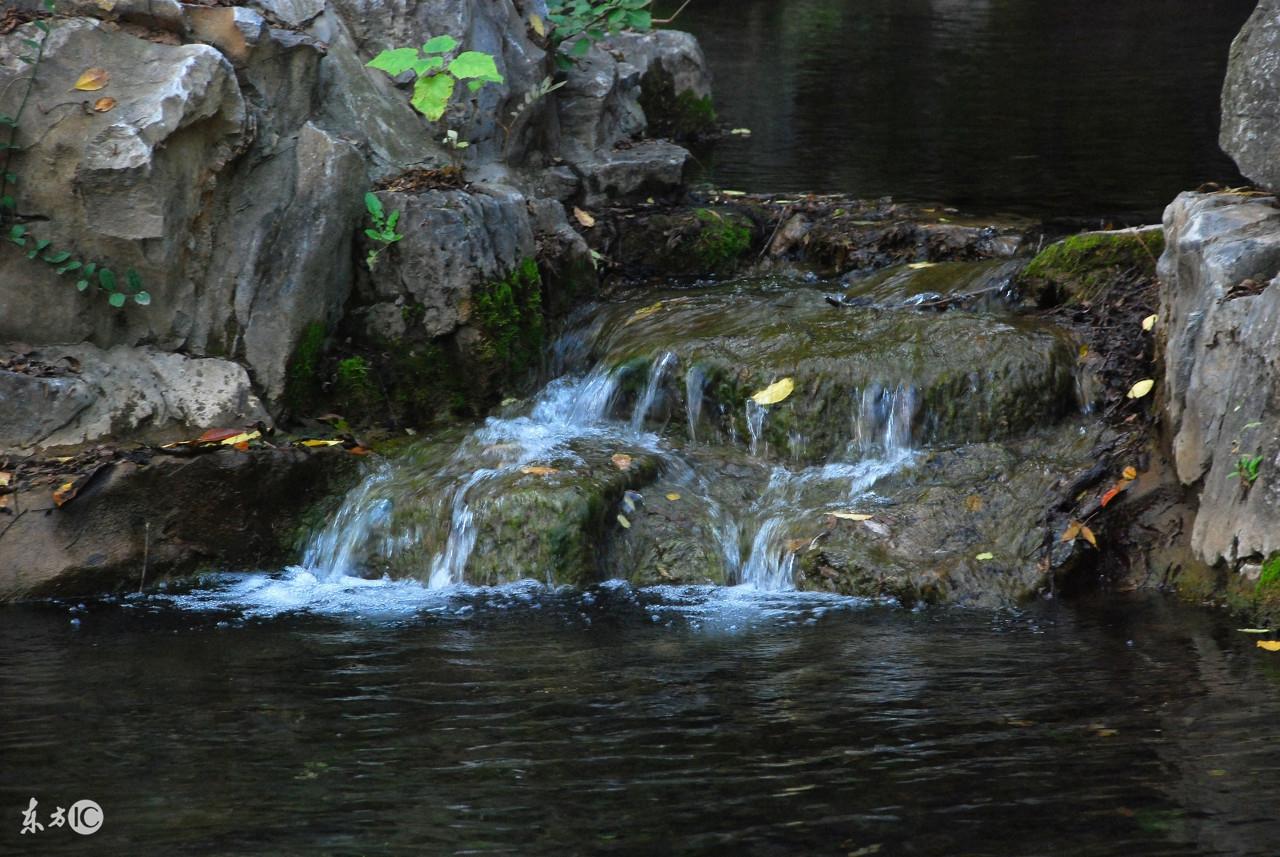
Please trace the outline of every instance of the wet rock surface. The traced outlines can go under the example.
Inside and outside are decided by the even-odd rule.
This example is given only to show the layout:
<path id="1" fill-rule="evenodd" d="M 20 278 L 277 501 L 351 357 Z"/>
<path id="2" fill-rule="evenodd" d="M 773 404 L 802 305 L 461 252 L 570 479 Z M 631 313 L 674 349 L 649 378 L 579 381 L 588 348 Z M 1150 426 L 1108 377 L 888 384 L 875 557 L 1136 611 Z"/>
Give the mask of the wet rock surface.
<path id="1" fill-rule="evenodd" d="M 1271 189 L 1280 189 L 1280 4 L 1274 0 L 1262 0 L 1233 43 L 1222 95 L 1222 117 L 1220 145 L 1236 162 L 1242 173 L 1261 186 Z"/>

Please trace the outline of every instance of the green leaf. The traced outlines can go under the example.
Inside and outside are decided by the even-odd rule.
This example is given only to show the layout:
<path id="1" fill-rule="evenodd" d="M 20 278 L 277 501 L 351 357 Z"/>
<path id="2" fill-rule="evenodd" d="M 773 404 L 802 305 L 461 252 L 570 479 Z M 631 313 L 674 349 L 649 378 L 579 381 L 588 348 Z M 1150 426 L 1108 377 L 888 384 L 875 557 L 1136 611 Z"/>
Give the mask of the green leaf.
<path id="1" fill-rule="evenodd" d="M 129 292 L 135 294 L 143 291 L 141 278 L 136 270 L 131 268 L 126 270 L 126 281 L 129 288 Z"/>
<path id="2" fill-rule="evenodd" d="M 55 6 L 53 0 L 43 0 L 43 5 L 46 10 L 51 13 L 55 11 Z"/>
<path id="3" fill-rule="evenodd" d="M 11 127 L 17 127 L 17 120 L 6 114 L 0 114 L 0 125 Z"/>
<path id="4" fill-rule="evenodd" d="M 449 64 L 449 71 L 456 77 L 460 79 L 474 79 L 496 83 L 502 83 L 504 78 L 498 71 L 493 55 L 475 51 L 468 51 L 460 54 Z"/>
<path id="5" fill-rule="evenodd" d="M 34 40 L 24 38 L 20 40 L 21 44 L 38 51 L 40 48 L 40 44 Z"/>
<path id="6" fill-rule="evenodd" d="M 71 257 L 71 253 L 67 251 L 60 251 L 56 253 L 45 255 L 43 258 L 45 262 L 55 265 L 60 265 L 67 261 Z"/>
<path id="7" fill-rule="evenodd" d="M 580 58 L 586 55 L 589 51 L 591 47 L 591 42 L 587 37 L 582 37 L 573 44 L 569 52 L 570 57 Z"/>
<path id="8" fill-rule="evenodd" d="M 386 221 L 386 226 L 388 231 L 394 231 L 402 212 L 398 210 L 393 212 L 392 212 Z"/>
<path id="9" fill-rule="evenodd" d="M 468 91 L 475 92 L 483 88 L 487 82 L 483 80 L 467 80 Z"/>
<path id="10" fill-rule="evenodd" d="M 85 276 L 93 276 L 97 268 L 97 264 L 93 262 L 88 262 L 84 267 L 84 272 Z"/>
<path id="11" fill-rule="evenodd" d="M 423 52 L 431 54 L 440 54 L 449 53 L 457 47 L 458 43 L 451 35 L 441 35 L 428 40 L 422 47 Z"/>
<path id="12" fill-rule="evenodd" d="M 652 14 L 648 11 L 630 11 L 627 16 L 627 26 L 639 30 L 648 30 L 652 28 Z"/>
<path id="13" fill-rule="evenodd" d="M 364 197 L 367 210 L 374 219 L 378 221 L 382 220 L 384 216 L 384 211 L 382 203 L 378 197 L 373 192 L 367 192 Z"/>
<path id="14" fill-rule="evenodd" d="M 383 232 L 377 230 L 366 228 L 363 233 L 370 239 L 376 241 L 384 241 Z"/>
<path id="15" fill-rule="evenodd" d="M 436 121 L 443 116 L 453 92 L 456 80 L 448 74 L 443 73 L 420 78 L 416 81 L 411 103 L 414 107 L 431 121 Z"/>
<path id="16" fill-rule="evenodd" d="M 383 51 L 366 65 L 369 67 L 381 70 L 394 77 L 412 68 L 419 59 L 419 51 L 415 48 L 402 48 Z"/>
<path id="17" fill-rule="evenodd" d="M 56 273 L 62 274 L 77 270 L 82 267 L 82 263 L 78 260 L 74 260 L 58 268 Z"/>
<path id="18" fill-rule="evenodd" d="M 6 195 L 0 198 L 0 208 L 16 209 L 16 202 L 13 196 L 9 195 Z"/>
<path id="19" fill-rule="evenodd" d="M 50 31 L 50 26 L 45 22 L 40 20 L 34 21 L 34 26 L 41 31 L 47 35 Z"/>
<path id="20" fill-rule="evenodd" d="M 438 56 L 432 56 L 421 60 L 412 67 L 414 71 L 419 77 L 442 68 L 445 63 L 445 58 Z"/>
<path id="21" fill-rule="evenodd" d="M 82 279 L 77 281 L 76 286 L 77 290 L 83 292 L 90 286 L 88 280 Z"/>
<path id="22" fill-rule="evenodd" d="M 144 291 L 140 291 L 133 295 L 133 298 L 136 304 L 143 306 L 147 306 L 151 303 L 151 298 L 148 292 Z"/>
<path id="23" fill-rule="evenodd" d="M 109 303 L 112 307 L 119 308 L 123 306 L 127 299 L 126 295 L 120 292 L 114 292 L 108 297 Z"/>
<path id="24" fill-rule="evenodd" d="M 103 268 L 98 271 L 98 279 L 101 288 L 109 292 L 118 293 L 117 281 L 114 272 L 107 268 Z"/>

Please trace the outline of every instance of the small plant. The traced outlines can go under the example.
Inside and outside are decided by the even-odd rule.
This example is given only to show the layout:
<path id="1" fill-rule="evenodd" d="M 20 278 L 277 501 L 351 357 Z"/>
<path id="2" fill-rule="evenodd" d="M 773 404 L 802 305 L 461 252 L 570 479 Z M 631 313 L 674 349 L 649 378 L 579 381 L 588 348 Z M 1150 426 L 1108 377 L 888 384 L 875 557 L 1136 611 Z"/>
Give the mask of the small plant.
<path id="1" fill-rule="evenodd" d="M 461 170 L 460 156 L 462 151 L 470 146 L 469 141 L 461 140 L 457 131 L 453 129 L 448 129 L 444 138 L 441 139 L 441 143 L 450 151 L 452 161 L 455 170 Z"/>
<path id="2" fill-rule="evenodd" d="M 365 202 L 373 227 L 365 229 L 365 235 L 372 241 L 379 245 L 368 252 L 366 263 L 369 269 L 373 270 L 381 253 L 391 245 L 401 240 L 404 236 L 395 230 L 402 212 L 395 211 L 387 215 L 380 199 L 374 193 L 370 192 L 365 194 Z"/>
<path id="3" fill-rule="evenodd" d="M 13 170 L 13 155 L 22 148 L 17 144 L 18 127 L 29 103 L 51 28 L 44 20 L 34 20 L 33 25 L 40 34 L 38 39 L 21 39 L 22 45 L 34 53 L 19 55 L 18 60 L 31 68 L 22 99 L 14 116 L 0 114 L 0 126 L 8 129 L 7 139 L 0 142 L 0 148 L 4 153 L 3 167 L 0 171 L 0 225 L 9 226 L 3 233 L 6 240 L 24 251 L 28 259 L 41 261 L 52 267 L 58 275 L 76 274 L 76 289 L 83 292 L 94 286 L 107 294 L 111 307 L 120 308 L 131 298 L 136 304 L 144 306 L 150 304 L 150 296 L 136 271 L 130 269 L 125 272 L 123 285 L 113 270 L 97 263 L 74 258 L 72 252 L 53 247 L 52 242 L 30 233 L 27 226 L 17 222 L 17 202 L 14 192 L 20 180 Z M 52 14 L 56 8 L 52 0 L 43 0 L 44 9 Z M 77 82 L 75 89 L 91 89 Z"/>
<path id="4" fill-rule="evenodd" d="M 548 6 L 548 18 L 555 27 L 550 38 L 557 51 L 556 61 L 562 69 L 567 69 L 574 61 L 586 55 L 593 44 L 613 33 L 628 29 L 642 31 L 650 30 L 655 22 L 651 12 L 652 0 L 553 0 Z"/>
<path id="5" fill-rule="evenodd" d="M 1240 478 L 1246 485 L 1252 485 L 1258 478 L 1263 456 L 1259 455 L 1252 456 L 1244 455 L 1237 460 L 1235 468 L 1228 478 Z"/>
<path id="6" fill-rule="evenodd" d="M 476 92 L 488 83 L 502 83 L 505 78 L 498 72 L 494 56 L 476 51 L 465 51 L 449 58 L 460 44 L 451 35 L 441 35 L 428 40 L 421 48 L 409 47 L 385 50 L 366 65 L 385 72 L 394 78 L 410 70 L 417 76 L 410 104 L 429 120 L 436 121 L 443 116 L 453 96 L 457 83 L 466 80 L 469 91 Z"/>
<path id="7" fill-rule="evenodd" d="M 499 124 L 503 129 L 508 141 L 516 124 L 524 114 L 537 102 L 556 90 L 566 85 L 567 81 L 554 82 L 552 76 L 547 76 L 539 83 L 525 93 L 516 107 L 510 114 L 509 122 L 503 125 L 499 119 Z"/>

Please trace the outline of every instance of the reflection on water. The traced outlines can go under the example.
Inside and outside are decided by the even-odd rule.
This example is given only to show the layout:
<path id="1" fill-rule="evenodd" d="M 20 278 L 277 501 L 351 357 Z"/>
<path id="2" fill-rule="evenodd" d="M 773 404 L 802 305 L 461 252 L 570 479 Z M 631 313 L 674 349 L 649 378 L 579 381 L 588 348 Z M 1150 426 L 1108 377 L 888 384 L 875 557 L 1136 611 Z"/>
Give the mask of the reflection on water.
<path id="1" fill-rule="evenodd" d="M 631 854 L 1192 855 L 1274 855 L 1280 834 L 1271 799 L 1280 787 L 1280 661 L 1217 617 L 1159 602 L 1040 605 L 1024 613 L 908 612 L 842 599 L 694 588 L 636 591 L 618 583 L 575 595 L 530 586 L 414 595 L 389 588 L 384 597 L 413 609 L 379 610 L 368 592 L 339 597 L 310 613 L 265 614 L 219 602 L 174 604 L 164 598 L 6 609 L 0 616 L 0 853 L 81 853 L 85 843 L 65 829 L 19 839 L 20 811 L 34 795 L 46 806 L 88 797 L 102 803 L 107 824 L 93 839 L 94 853 L 235 854 Z M 246 578 L 226 582 L 248 594 Z"/>
<path id="2" fill-rule="evenodd" d="M 1134 213 L 1153 219 L 1176 193 L 1207 180 L 1239 181 L 1238 173 L 1217 147 L 1218 101 L 1230 42 L 1256 3 L 1250 0 L 694 0 L 677 24 L 698 34 L 716 77 L 715 97 L 724 121 L 753 130 L 749 140 L 730 138 L 719 145 L 709 165 L 719 186 L 755 191 L 798 190 L 945 201 L 971 208 L 1076 215 Z"/>

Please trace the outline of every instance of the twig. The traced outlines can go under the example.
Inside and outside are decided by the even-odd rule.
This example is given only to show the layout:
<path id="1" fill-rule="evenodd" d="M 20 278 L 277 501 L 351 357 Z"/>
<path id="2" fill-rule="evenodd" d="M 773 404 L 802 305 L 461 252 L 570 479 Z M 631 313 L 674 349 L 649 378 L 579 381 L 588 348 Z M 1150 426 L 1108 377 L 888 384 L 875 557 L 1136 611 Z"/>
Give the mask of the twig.
<path id="1" fill-rule="evenodd" d="M 663 24 L 663 25 L 672 23 L 684 10 L 693 0 L 685 0 L 677 10 L 677 11 L 667 18 L 663 19 L 653 19 L 652 24 Z"/>
<path id="2" fill-rule="evenodd" d="M 149 546 L 150 522 L 146 521 L 144 531 L 144 560 L 138 592 L 141 594 L 144 588 L 147 571 L 149 563 Z"/>

